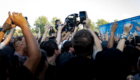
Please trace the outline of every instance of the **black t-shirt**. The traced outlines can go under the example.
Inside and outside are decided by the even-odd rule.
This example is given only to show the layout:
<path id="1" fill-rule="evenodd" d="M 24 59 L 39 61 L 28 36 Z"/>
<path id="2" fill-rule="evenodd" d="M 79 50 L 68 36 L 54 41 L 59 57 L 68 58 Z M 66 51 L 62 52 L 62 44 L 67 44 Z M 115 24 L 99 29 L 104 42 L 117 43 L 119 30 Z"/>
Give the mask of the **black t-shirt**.
<path id="1" fill-rule="evenodd" d="M 35 78 L 34 78 L 32 74 L 28 68 L 24 66 L 21 67 L 21 68 L 14 73 L 12 75 L 10 79 L 11 80 L 39 80 Z"/>
<path id="2" fill-rule="evenodd" d="M 56 72 L 56 66 L 50 65 L 49 63 L 48 69 L 46 71 L 45 76 L 45 80 L 55 80 L 56 78 L 55 74 Z"/>
<path id="3" fill-rule="evenodd" d="M 94 62 L 92 59 L 90 59 L 83 57 L 75 57 L 69 60 L 64 64 L 63 69 L 62 67 L 60 73 L 56 73 L 58 74 L 57 77 L 58 79 L 65 80 L 82 80 L 80 79 L 84 80 L 82 79 L 89 80 L 90 80 L 94 78 L 94 75 L 95 71 L 94 73 L 95 69 L 94 71 L 95 67 Z"/>

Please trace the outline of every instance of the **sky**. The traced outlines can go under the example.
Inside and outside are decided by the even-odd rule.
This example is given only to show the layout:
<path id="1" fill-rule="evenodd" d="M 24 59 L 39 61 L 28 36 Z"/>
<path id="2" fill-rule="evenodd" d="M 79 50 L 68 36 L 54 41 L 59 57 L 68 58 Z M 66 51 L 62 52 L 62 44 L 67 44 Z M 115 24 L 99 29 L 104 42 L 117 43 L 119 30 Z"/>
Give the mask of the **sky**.
<path id="1" fill-rule="evenodd" d="M 46 16 L 50 22 L 54 16 L 55 17 L 59 18 L 64 22 L 65 17 L 69 15 L 70 14 L 75 13 L 79 13 L 79 11 L 87 11 L 89 17 L 93 22 L 97 22 L 98 19 L 104 19 L 107 21 L 112 22 L 116 19 L 120 20 L 136 16 L 140 15 L 140 0 L 1 0 L 0 3 L 0 25 L 3 25 L 8 16 L 8 11 L 13 12 L 21 12 L 23 15 L 28 17 L 28 21 L 32 27 L 36 27 L 34 25 L 35 20 L 40 16 Z"/>

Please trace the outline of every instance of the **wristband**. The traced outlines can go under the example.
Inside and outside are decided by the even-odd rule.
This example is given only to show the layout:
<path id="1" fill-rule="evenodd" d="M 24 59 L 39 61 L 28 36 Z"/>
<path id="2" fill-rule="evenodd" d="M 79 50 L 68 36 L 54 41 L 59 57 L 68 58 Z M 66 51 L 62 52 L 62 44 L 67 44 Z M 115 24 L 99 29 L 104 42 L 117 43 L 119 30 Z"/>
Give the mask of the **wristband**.
<path id="1" fill-rule="evenodd" d="M 1 27 L 0 30 L 1 31 L 5 33 L 7 31 L 4 31 Z"/>

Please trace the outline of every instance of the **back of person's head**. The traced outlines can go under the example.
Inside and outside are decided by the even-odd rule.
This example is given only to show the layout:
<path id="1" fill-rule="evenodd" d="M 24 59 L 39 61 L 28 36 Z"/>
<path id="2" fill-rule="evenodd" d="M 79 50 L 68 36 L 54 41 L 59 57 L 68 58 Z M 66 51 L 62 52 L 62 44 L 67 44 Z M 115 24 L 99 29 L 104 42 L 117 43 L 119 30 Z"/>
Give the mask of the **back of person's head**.
<path id="1" fill-rule="evenodd" d="M 93 35 L 87 30 L 82 30 L 78 31 L 75 35 L 72 40 L 72 44 L 76 53 L 77 56 L 82 56 L 86 57 L 87 56 L 91 56 L 93 54 L 93 50 L 94 40 Z"/>
<path id="2" fill-rule="evenodd" d="M 40 45 L 42 46 L 43 44 L 43 48 L 42 49 L 46 51 L 48 57 L 50 57 L 54 55 L 55 50 L 58 50 L 58 46 L 56 42 L 54 41 L 56 40 L 49 40 Z"/>
<path id="3" fill-rule="evenodd" d="M 140 51 L 136 48 L 133 46 L 130 45 L 125 47 L 123 53 L 124 51 L 124 54 L 128 57 L 130 64 L 136 67 L 138 58 L 140 57 Z"/>
<path id="4" fill-rule="evenodd" d="M 65 52 L 68 52 L 70 48 L 71 46 L 72 48 L 72 42 L 70 41 L 66 41 L 63 45 L 61 49 L 61 54 Z"/>
<path id="5" fill-rule="evenodd" d="M 7 76 L 8 78 L 8 73 L 5 72 L 9 69 L 10 65 L 8 57 L 3 53 L 4 52 L 0 50 L 0 80 L 6 80 Z"/>
<path id="6" fill-rule="evenodd" d="M 130 74 L 131 68 L 129 64 L 128 58 L 119 50 L 114 48 L 110 48 L 112 49 L 107 49 L 104 51 L 100 52 L 96 55 L 95 62 L 96 60 L 96 65 L 97 69 L 95 70 L 97 70 L 96 75 L 96 80 L 126 80 L 126 77 Z"/>
<path id="7" fill-rule="evenodd" d="M 57 38 L 53 36 L 54 37 L 49 37 L 49 41 L 51 39 L 55 40 Z"/>
<path id="8" fill-rule="evenodd" d="M 36 76 L 40 74 L 44 68 L 45 62 L 47 62 L 47 55 L 46 51 L 45 51 L 42 49 L 40 49 L 41 53 L 41 58 L 38 68 L 36 72 Z"/>

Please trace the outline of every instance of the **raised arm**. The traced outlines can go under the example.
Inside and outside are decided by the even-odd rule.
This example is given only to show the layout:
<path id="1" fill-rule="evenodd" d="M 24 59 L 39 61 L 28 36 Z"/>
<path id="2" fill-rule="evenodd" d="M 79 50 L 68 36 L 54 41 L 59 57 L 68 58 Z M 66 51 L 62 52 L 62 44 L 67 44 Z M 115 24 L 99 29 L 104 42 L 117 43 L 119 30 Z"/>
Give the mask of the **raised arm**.
<path id="1" fill-rule="evenodd" d="M 109 39 L 109 32 L 107 30 L 106 37 L 106 41 L 110 40 Z"/>
<path id="2" fill-rule="evenodd" d="M 46 29 L 44 34 L 43 35 L 41 42 L 45 41 L 47 34 L 51 26 L 48 22 L 48 25 L 46 25 Z"/>
<path id="3" fill-rule="evenodd" d="M 57 36 L 56 40 L 58 45 L 60 44 L 61 40 L 61 34 L 62 30 L 66 24 L 66 22 L 63 26 L 59 25 L 58 27 Z"/>
<path id="4" fill-rule="evenodd" d="M 9 16 L 3 25 L 2 30 L 0 32 L 0 44 L 2 40 L 2 38 L 3 38 L 6 31 L 16 26 L 17 25 L 12 25 L 12 22 Z"/>
<path id="5" fill-rule="evenodd" d="M 14 23 L 15 24 L 21 28 L 25 38 L 27 48 L 28 58 L 26 62 L 25 61 L 24 66 L 28 68 L 34 76 L 35 74 L 37 69 L 40 62 L 41 56 L 39 48 L 35 38 L 34 37 L 31 32 L 29 28 L 26 20 L 22 15 L 22 13 L 19 14 L 18 12 L 16 16 L 14 12 L 12 16 L 9 11 L 9 15 L 11 19 Z"/>
<path id="6" fill-rule="evenodd" d="M 62 43 L 65 39 L 66 41 L 66 39 L 69 35 L 71 32 L 67 32 L 65 36 L 61 39 L 61 41 Z"/>
<path id="7" fill-rule="evenodd" d="M 114 37 L 118 24 L 119 23 L 114 23 L 114 26 L 112 22 L 111 33 L 111 35 L 108 43 L 107 48 L 112 48 L 114 43 Z"/>
<path id="8" fill-rule="evenodd" d="M 87 13 L 86 16 L 86 20 L 83 22 L 87 23 L 85 25 L 87 28 L 92 34 L 94 38 L 95 44 L 96 42 L 96 48 L 97 46 L 96 52 L 101 51 L 102 51 L 102 47 L 99 39 L 94 32 L 90 24 Z M 94 45 L 93 44 L 93 46 L 94 46 Z"/>
<path id="9" fill-rule="evenodd" d="M 4 44 L 7 45 L 8 45 L 8 44 L 10 41 L 13 35 L 14 31 L 16 27 L 15 27 L 13 28 L 12 28 L 9 34 L 5 40 L 4 39 Z"/>
<path id="10" fill-rule="evenodd" d="M 121 51 L 123 51 L 125 44 L 125 39 L 126 39 L 128 34 L 131 30 L 133 26 L 133 24 L 127 24 L 124 26 L 124 30 L 123 34 L 124 38 L 120 39 L 119 44 L 118 42 L 117 49 L 119 49 Z"/>

